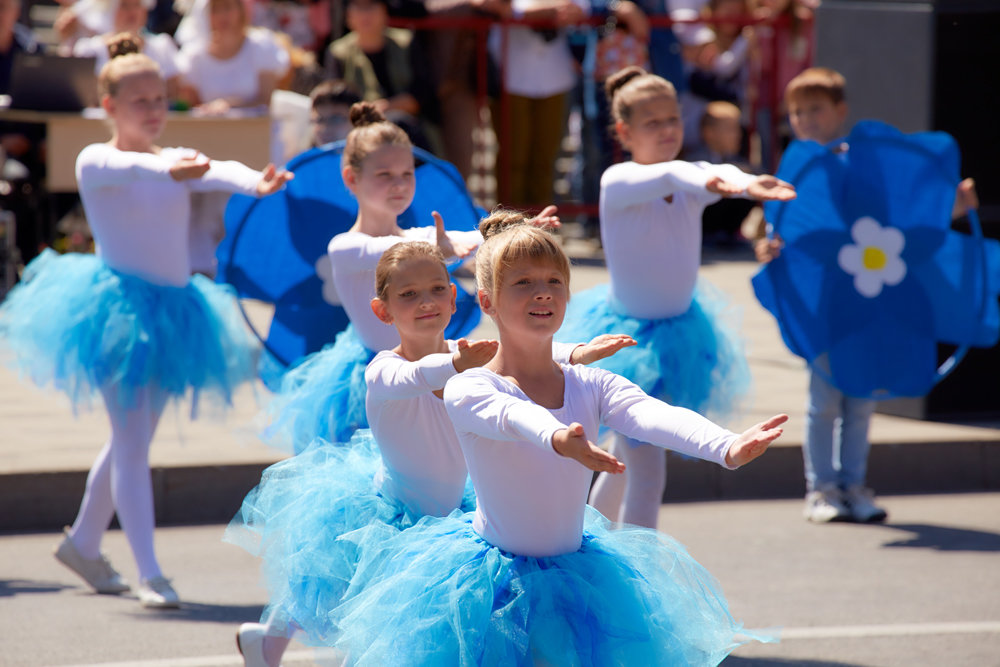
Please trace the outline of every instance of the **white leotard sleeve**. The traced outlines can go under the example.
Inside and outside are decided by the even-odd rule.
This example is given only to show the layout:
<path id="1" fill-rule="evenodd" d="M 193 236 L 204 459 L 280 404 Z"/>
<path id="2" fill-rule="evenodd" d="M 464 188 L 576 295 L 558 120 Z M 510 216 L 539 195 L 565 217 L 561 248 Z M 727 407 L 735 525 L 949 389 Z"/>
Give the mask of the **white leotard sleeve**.
<path id="1" fill-rule="evenodd" d="M 601 423 L 631 438 L 716 463 L 730 469 L 725 461 L 726 453 L 738 436 L 691 410 L 671 405 L 649 396 L 636 385 L 623 377 L 601 369 L 587 368 L 581 374 L 591 375 L 600 387 L 598 394 L 601 399 Z"/>
<path id="2" fill-rule="evenodd" d="M 496 382 L 480 374 L 463 374 L 462 382 L 451 382 L 446 385 L 444 397 L 448 413 L 457 431 L 470 433 L 494 440 L 519 441 L 528 442 L 542 449 L 551 449 L 552 435 L 558 430 L 566 427 L 547 409 L 529 400 L 506 393 L 498 392 Z"/>
<path id="3" fill-rule="evenodd" d="M 399 400 L 443 389 L 448 379 L 457 373 L 454 366 L 452 353 L 438 353 L 428 355 L 416 361 L 408 361 L 392 351 L 383 351 L 378 354 L 367 367 L 365 375 L 369 395 L 372 401 Z"/>

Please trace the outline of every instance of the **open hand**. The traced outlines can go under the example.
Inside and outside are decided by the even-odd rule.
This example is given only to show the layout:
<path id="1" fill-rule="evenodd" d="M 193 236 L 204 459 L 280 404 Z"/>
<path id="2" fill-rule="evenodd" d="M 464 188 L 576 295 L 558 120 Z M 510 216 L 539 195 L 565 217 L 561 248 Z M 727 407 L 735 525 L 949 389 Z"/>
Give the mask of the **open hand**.
<path id="1" fill-rule="evenodd" d="M 210 162 L 207 157 L 196 152 L 190 157 L 180 159 L 171 166 L 169 172 L 172 179 L 178 181 L 197 179 L 201 178 L 210 169 Z"/>
<path id="2" fill-rule="evenodd" d="M 279 190 L 286 183 L 294 178 L 294 174 L 285 170 L 278 170 L 274 165 L 269 163 L 262 172 L 262 178 L 257 184 L 256 191 L 259 196 L 265 196 L 273 193 Z"/>
<path id="3" fill-rule="evenodd" d="M 527 220 L 527 224 L 544 229 L 554 229 L 561 226 L 561 221 L 559 217 L 556 213 L 558 209 L 555 205 L 548 205 L 534 217 Z"/>
<path id="4" fill-rule="evenodd" d="M 482 340 L 470 342 L 462 338 L 457 341 L 457 350 L 453 356 L 453 365 L 458 372 L 462 372 L 468 369 L 482 366 L 494 357 L 500 343 L 495 340 Z"/>
<path id="5" fill-rule="evenodd" d="M 594 338 L 588 343 L 582 344 L 573 349 L 570 358 L 571 363 L 587 365 L 611 356 L 623 348 L 633 346 L 637 344 L 633 338 L 626 334 L 603 334 Z"/>
<path id="6" fill-rule="evenodd" d="M 742 193 L 743 189 L 736 185 L 725 180 L 718 176 L 711 176 L 706 183 L 706 190 L 711 193 L 720 195 L 724 197 L 728 197 L 738 195 Z"/>
<path id="7" fill-rule="evenodd" d="M 788 420 L 788 414 L 779 414 L 763 422 L 759 423 L 742 433 L 730 447 L 726 455 L 726 464 L 731 467 L 741 466 L 755 459 L 763 454 L 771 443 L 782 434 L 784 430 L 779 426 Z"/>
<path id="8" fill-rule="evenodd" d="M 436 211 L 432 211 L 432 215 L 435 223 L 436 237 L 436 245 L 442 252 L 446 259 L 454 257 L 461 259 L 466 257 L 475 249 L 474 245 L 455 243 L 450 239 L 444 226 L 443 217 Z"/>
<path id="9" fill-rule="evenodd" d="M 611 454 L 597 447 L 585 437 L 582 425 L 574 421 L 568 428 L 561 429 L 555 432 L 552 437 L 552 447 L 558 454 L 575 460 L 591 470 L 616 474 L 624 472 L 625 466 Z"/>
<path id="10" fill-rule="evenodd" d="M 761 175 L 754 179 L 747 187 L 747 193 L 750 198 L 762 201 L 787 201 L 795 199 L 797 197 L 794 186 L 777 178 L 772 175 Z"/>

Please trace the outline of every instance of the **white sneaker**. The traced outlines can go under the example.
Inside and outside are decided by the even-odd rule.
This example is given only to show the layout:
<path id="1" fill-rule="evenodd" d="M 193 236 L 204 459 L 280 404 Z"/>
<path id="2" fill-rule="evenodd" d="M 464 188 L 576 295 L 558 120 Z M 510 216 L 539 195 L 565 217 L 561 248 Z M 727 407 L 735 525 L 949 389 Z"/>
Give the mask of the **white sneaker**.
<path id="1" fill-rule="evenodd" d="M 263 646 L 266 626 L 260 623 L 244 623 L 239 626 L 236 636 L 237 646 L 244 660 L 245 667 L 270 667 L 265 659 L 263 652 Z"/>
<path id="2" fill-rule="evenodd" d="M 153 578 L 141 580 L 137 593 L 141 606 L 148 608 L 178 608 L 180 604 L 178 595 L 172 587 L 169 580 L 162 576 L 158 576 Z"/>
<path id="3" fill-rule="evenodd" d="M 810 521 L 820 523 L 846 521 L 852 518 L 851 512 L 845 504 L 842 492 L 837 487 L 824 486 L 810 492 L 806 496 L 806 502 L 804 510 L 804 517 Z"/>
<path id="4" fill-rule="evenodd" d="M 852 485 L 846 490 L 844 496 L 853 519 L 859 523 L 880 522 L 887 518 L 887 511 L 874 503 L 874 494 L 871 489 L 858 485 Z"/>
<path id="5" fill-rule="evenodd" d="M 54 551 L 55 558 L 86 581 L 97 593 L 108 594 L 118 594 L 130 590 L 129 585 L 113 567 L 103 554 L 94 559 L 87 559 L 80 554 L 69 536 L 68 527 L 64 527 L 64 538 Z"/>

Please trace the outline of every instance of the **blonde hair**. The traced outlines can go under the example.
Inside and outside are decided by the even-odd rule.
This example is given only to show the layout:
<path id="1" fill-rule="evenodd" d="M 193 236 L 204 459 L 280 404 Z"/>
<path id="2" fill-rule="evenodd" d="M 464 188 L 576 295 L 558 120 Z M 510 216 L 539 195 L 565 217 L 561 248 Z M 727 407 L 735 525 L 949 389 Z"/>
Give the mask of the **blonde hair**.
<path id="1" fill-rule="evenodd" d="M 677 91 L 671 82 L 659 76 L 649 73 L 637 66 L 629 66 L 610 76 L 605 82 L 605 94 L 610 103 L 612 120 L 629 123 L 634 106 L 639 102 L 660 95 L 677 100 Z"/>
<path id="2" fill-rule="evenodd" d="M 570 266 L 568 258 L 557 240 L 549 233 L 539 228 L 524 223 L 523 214 L 520 222 L 503 227 L 491 221 L 492 215 L 480 223 L 480 230 L 493 226 L 493 233 L 485 239 L 477 252 L 476 267 L 476 280 L 479 289 L 493 295 L 497 294 L 505 272 L 516 264 L 525 260 L 542 260 L 551 262 L 564 277 L 568 287 L 570 275 Z"/>
<path id="3" fill-rule="evenodd" d="M 413 259 L 428 259 L 439 263 L 442 270 L 447 276 L 447 269 L 442 252 L 438 247 L 425 242 L 416 241 L 412 242 L 397 243 L 384 252 L 378 262 L 375 271 L 375 285 L 377 298 L 383 301 L 387 300 L 391 281 L 400 264 L 405 261 Z"/>
<path id="4" fill-rule="evenodd" d="M 98 89 L 101 96 L 107 95 L 113 98 L 117 95 L 120 83 L 123 78 L 129 75 L 140 72 L 153 72 L 162 79 L 162 75 L 158 64 L 147 56 L 141 53 L 143 42 L 141 38 L 130 33 L 124 32 L 110 37 L 105 41 L 109 54 L 109 61 L 102 67 L 98 79 Z"/>
<path id="5" fill-rule="evenodd" d="M 387 145 L 405 146 L 412 149 L 412 143 L 404 130 L 386 119 L 373 103 L 364 101 L 353 104 L 350 109 L 350 119 L 353 129 L 348 133 L 342 159 L 356 172 L 360 172 L 363 162 L 370 154 Z"/>
<path id="6" fill-rule="evenodd" d="M 824 95 L 836 104 L 846 101 L 846 80 L 844 76 L 835 70 L 824 67 L 812 67 L 803 71 L 792 79 L 787 85 L 784 92 L 784 96 L 786 104 L 797 98 L 810 95 Z"/>

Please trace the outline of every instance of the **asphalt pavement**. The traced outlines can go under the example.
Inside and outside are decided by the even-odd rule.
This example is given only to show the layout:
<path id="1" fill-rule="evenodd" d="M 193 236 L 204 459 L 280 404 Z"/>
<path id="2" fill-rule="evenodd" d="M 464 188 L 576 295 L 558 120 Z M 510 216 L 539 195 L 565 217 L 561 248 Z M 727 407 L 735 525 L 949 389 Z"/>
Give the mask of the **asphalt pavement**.
<path id="1" fill-rule="evenodd" d="M 883 496 L 890 515 L 886 525 L 810 524 L 802 519 L 799 499 L 665 503 L 661 510 L 659 528 L 675 537 L 719 580 L 733 614 L 748 628 L 780 628 L 780 643 L 741 647 L 722 666 L 731 667 L 996 667 L 1000 662 L 1000 493 Z M 239 548 L 221 541 L 224 525 L 159 527 L 156 537 L 160 561 L 184 601 L 180 610 L 158 612 L 141 609 L 135 597 L 94 595 L 49 554 L 60 538 L 56 531 L 0 535 L 0 666 L 13 667 L 100 665 L 111 667 L 217 667 L 242 665 L 233 642 L 238 623 L 257 619 L 265 601 L 255 559 Z M 135 571 L 123 533 L 114 529 L 106 536 L 104 549 L 126 578 L 135 581 Z M 293 642 L 286 656 L 285 667 L 338 664 L 337 658 Z"/>

